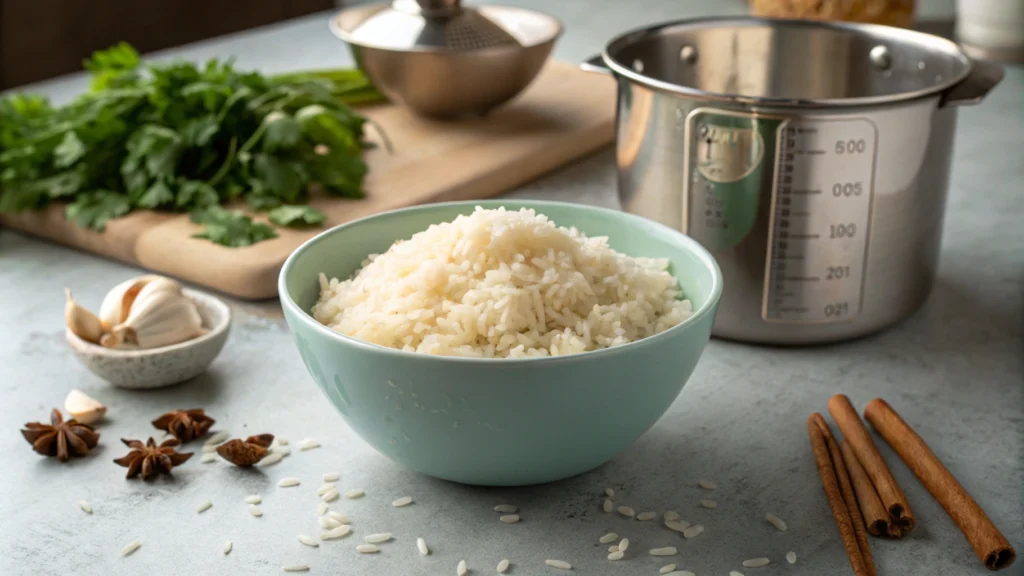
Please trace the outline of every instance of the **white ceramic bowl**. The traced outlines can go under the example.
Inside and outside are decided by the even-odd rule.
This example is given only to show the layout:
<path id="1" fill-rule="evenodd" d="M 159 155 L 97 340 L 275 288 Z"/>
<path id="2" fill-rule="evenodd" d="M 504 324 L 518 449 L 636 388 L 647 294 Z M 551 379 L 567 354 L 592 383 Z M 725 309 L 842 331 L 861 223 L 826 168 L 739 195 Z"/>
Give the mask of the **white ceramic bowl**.
<path id="1" fill-rule="evenodd" d="M 229 306 L 218 298 L 185 288 L 183 293 L 195 302 L 207 333 L 198 338 L 165 347 L 141 350 L 121 350 L 108 348 L 84 341 L 68 329 L 64 335 L 81 362 L 94 374 L 118 387 L 133 389 L 151 389 L 178 383 L 195 377 L 205 371 L 222 349 L 227 339 L 231 322 L 231 312 Z"/>

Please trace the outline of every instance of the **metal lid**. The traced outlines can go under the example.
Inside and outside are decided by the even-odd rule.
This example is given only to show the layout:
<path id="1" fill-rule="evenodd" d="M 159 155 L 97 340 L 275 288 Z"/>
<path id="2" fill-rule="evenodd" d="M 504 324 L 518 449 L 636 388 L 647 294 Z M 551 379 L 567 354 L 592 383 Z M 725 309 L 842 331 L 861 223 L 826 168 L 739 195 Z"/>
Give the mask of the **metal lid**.
<path id="1" fill-rule="evenodd" d="M 963 81 L 972 71 L 972 62 L 955 43 L 937 36 L 888 26 L 818 21 L 729 17 L 687 20 L 631 31 L 611 40 L 602 56 L 605 63 L 617 74 L 656 90 L 712 100 L 783 106 L 801 105 L 824 106 L 882 104 L 944 93 Z"/>
<path id="2" fill-rule="evenodd" d="M 524 45 L 519 30 L 522 26 L 514 18 L 515 14 L 536 14 L 526 11 L 499 11 L 500 19 L 485 10 L 463 7 L 460 0 L 395 0 L 389 4 L 372 6 L 369 11 L 362 7 L 344 11 L 332 21 L 332 29 L 345 41 L 362 46 L 401 51 L 458 51 L 477 50 L 500 47 L 520 47 Z M 525 28 L 530 29 L 530 21 Z"/>

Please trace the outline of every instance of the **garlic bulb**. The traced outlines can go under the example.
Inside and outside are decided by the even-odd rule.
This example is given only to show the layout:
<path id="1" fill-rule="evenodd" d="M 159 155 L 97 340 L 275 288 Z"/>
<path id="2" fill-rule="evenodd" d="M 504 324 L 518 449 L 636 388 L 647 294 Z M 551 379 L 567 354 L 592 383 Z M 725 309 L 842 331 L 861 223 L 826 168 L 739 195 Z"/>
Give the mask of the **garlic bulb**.
<path id="1" fill-rule="evenodd" d="M 149 283 L 157 279 L 167 280 L 161 277 L 153 275 L 143 275 L 120 283 L 108 292 L 101 305 L 99 315 L 104 331 L 109 331 L 115 326 L 124 322 L 127 318 L 132 304 L 142 289 Z"/>
<path id="2" fill-rule="evenodd" d="M 83 340 L 93 343 L 99 343 L 104 331 L 100 321 L 93 313 L 77 304 L 73 298 L 71 291 L 66 288 L 65 319 L 67 325 L 72 332 Z"/>
<path id="3" fill-rule="evenodd" d="M 101 340 L 102 345 L 113 348 L 125 348 L 136 347 L 144 349 L 161 347 L 178 343 L 200 336 L 206 332 L 202 327 L 202 320 L 193 301 L 182 293 L 178 284 L 172 281 L 163 282 L 162 279 L 149 282 L 134 299 L 127 318 L 121 323 L 113 327 Z"/>

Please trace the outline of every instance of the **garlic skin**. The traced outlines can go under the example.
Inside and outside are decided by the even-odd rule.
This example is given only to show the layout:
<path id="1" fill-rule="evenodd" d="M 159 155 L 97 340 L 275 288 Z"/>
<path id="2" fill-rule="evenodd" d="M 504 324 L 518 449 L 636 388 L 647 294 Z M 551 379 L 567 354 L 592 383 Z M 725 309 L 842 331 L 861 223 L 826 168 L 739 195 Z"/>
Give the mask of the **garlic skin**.
<path id="1" fill-rule="evenodd" d="M 149 283 L 161 277 L 153 275 L 144 275 L 124 281 L 110 290 L 104 298 L 100 308 L 99 316 L 104 332 L 108 332 L 115 326 L 122 323 L 127 319 L 131 306 L 142 289 Z"/>
<path id="2" fill-rule="evenodd" d="M 132 305 L 128 317 L 121 323 L 113 327 L 100 341 L 103 346 L 114 348 L 132 348 L 149 349 L 175 344 L 198 337 L 206 332 L 202 327 L 202 320 L 193 301 L 180 292 L 180 284 L 176 290 L 172 284 L 155 281 L 146 286 L 138 295 Z"/>
<path id="3" fill-rule="evenodd" d="M 70 289 L 66 288 L 65 291 L 66 298 L 65 307 L 65 320 L 68 327 L 73 333 L 83 340 L 92 343 L 99 343 L 104 332 L 103 328 L 100 321 L 93 313 L 77 304 L 72 295 Z"/>
<path id="4" fill-rule="evenodd" d="M 106 406 L 77 389 L 73 389 L 68 394 L 65 400 L 64 406 L 66 411 L 77 421 L 84 424 L 92 424 L 102 418 L 105 414 L 107 410 Z"/>

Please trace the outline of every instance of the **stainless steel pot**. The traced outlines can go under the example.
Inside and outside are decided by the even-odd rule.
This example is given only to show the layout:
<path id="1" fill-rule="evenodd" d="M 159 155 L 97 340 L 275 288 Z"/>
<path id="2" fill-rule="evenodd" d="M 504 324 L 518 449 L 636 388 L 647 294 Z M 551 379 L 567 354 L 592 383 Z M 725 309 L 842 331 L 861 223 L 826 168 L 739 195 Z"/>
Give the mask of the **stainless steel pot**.
<path id="1" fill-rule="evenodd" d="M 583 67 L 611 72 L 618 79 L 617 152 L 620 196 L 624 209 L 682 230 L 711 250 L 722 268 L 726 284 L 714 333 L 718 337 L 773 344 L 805 344 L 844 340 L 880 330 L 910 315 L 926 298 L 935 279 L 958 105 L 976 103 L 1003 78 L 1000 65 L 972 61 L 954 43 L 935 36 L 884 26 L 743 18 L 720 18 L 682 21 L 629 32 L 609 42 L 604 53 Z"/>

